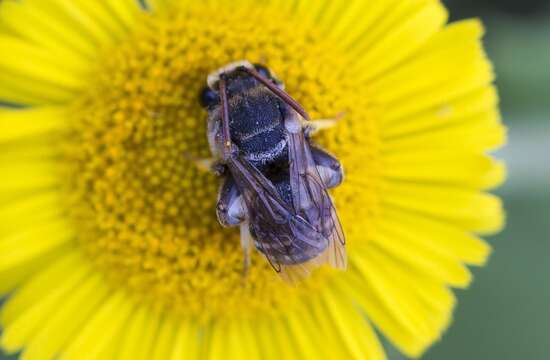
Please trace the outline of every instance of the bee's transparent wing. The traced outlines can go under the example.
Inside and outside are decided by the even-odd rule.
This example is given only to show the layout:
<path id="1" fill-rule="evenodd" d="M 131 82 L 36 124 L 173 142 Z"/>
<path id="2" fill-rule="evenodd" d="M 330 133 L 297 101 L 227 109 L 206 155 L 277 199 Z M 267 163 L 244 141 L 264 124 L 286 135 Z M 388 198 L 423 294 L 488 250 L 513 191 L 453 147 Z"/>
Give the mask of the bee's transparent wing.
<path id="1" fill-rule="evenodd" d="M 282 279 L 289 283 L 295 284 L 308 277 L 311 275 L 312 271 L 322 265 L 326 264 L 338 269 L 346 269 L 347 263 L 345 245 L 337 241 L 331 241 L 323 252 L 319 255 L 301 264 L 287 265 L 281 265 L 280 276 L 281 274 Z"/>
<path id="2" fill-rule="evenodd" d="M 247 206 L 250 225 L 254 234 L 255 244 L 259 251 L 264 254 L 274 270 L 280 273 L 285 269 L 286 264 L 293 264 L 302 263 L 306 259 L 312 258 L 312 254 L 321 253 L 326 247 L 321 243 L 325 236 L 303 218 L 295 213 L 292 207 L 283 200 L 272 183 L 263 174 L 244 158 L 238 156 L 229 160 L 227 164 Z"/>
<path id="3" fill-rule="evenodd" d="M 288 132 L 291 188 L 292 192 L 294 209 L 297 215 L 303 218 L 320 233 L 322 233 L 327 242 L 326 250 L 315 259 L 313 266 L 318 266 L 319 261 L 339 269 L 345 269 L 347 265 L 347 257 L 345 249 L 345 236 L 331 198 L 315 164 L 309 145 L 302 131 Z"/>

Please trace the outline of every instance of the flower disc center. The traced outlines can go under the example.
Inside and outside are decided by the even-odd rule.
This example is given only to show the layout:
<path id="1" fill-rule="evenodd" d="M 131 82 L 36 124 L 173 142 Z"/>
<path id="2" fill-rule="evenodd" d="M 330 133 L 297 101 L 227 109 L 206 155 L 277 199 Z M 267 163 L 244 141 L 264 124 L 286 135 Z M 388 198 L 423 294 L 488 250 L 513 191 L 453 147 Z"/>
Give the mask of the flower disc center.
<path id="1" fill-rule="evenodd" d="M 220 66 L 241 59 L 265 63 L 285 81 L 288 90 L 315 117 L 330 117 L 342 112 L 350 113 L 362 102 L 351 77 L 344 77 L 345 61 L 321 36 L 273 8 L 266 8 L 252 16 L 246 8 L 223 10 L 201 6 L 171 14 L 170 20 L 161 17 L 144 19 L 144 28 L 105 55 L 92 82 L 91 90 L 79 100 L 75 108 L 72 144 L 66 153 L 72 165 L 68 183 L 70 197 L 69 206 L 80 235 L 79 242 L 94 261 L 117 284 L 185 313 L 198 316 L 230 314 L 253 310 L 270 310 L 288 306 L 300 296 L 323 282 L 324 272 L 297 290 L 281 282 L 267 262 L 256 252 L 248 280 L 243 283 L 243 257 L 237 229 L 223 229 L 217 222 L 215 208 L 218 187 L 221 180 L 200 170 L 185 157 L 186 153 L 199 157 L 209 157 L 206 129 L 206 111 L 199 106 L 198 95 L 205 84 L 207 74 Z M 345 143 L 349 128 L 342 124 L 337 142 Z M 335 143 L 336 136 L 323 138 L 325 143 Z"/>

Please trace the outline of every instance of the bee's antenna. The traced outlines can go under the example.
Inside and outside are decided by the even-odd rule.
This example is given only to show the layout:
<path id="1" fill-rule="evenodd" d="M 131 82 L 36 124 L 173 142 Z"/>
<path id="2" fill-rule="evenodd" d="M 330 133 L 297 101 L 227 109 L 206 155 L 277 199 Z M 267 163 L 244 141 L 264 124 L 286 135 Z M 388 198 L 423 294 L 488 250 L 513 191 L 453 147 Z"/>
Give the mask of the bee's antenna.
<path id="1" fill-rule="evenodd" d="M 221 115 L 222 122 L 224 153 L 231 151 L 231 145 L 232 145 L 231 141 L 229 123 L 229 107 L 228 103 L 226 87 L 225 74 L 221 74 L 219 82 L 219 88 L 222 106 L 222 117 Z"/>
<path id="2" fill-rule="evenodd" d="M 238 68 L 248 73 L 268 88 L 290 106 L 302 116 L 306 120 L 311 120 L 308 114 L 302 106 L 288 94 L 283 90 L 278 87 L 270 81 L 259 74 L 255 69 L 242 66 Z"/>

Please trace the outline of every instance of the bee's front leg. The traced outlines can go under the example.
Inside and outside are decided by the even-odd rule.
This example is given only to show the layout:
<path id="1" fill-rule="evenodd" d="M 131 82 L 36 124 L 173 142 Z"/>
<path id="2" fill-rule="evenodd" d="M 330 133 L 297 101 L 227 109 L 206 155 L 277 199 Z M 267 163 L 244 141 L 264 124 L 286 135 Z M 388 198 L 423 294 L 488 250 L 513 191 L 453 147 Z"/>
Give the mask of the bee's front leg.
<path id="1" fill-rule="evenodd" d="M 215 158 L 196 158 L 189 154 L 185 153 L 185 158 L 193 162 L 197 168 L 203 171 L 212 173 L 218 176 L 224 175 L 226 171 L 226 165 L 220 162 L 220 160 Z"/>
<path id="2" fill-rule="evenodd" d="M 342 113 L 333 118 L 325 119 L 319 119 L 306 121 L 304 120 L 302 124 L 306 138 L 308 138 L 317 133 L 323 130 L 332 128 L 346 115 Z"/>

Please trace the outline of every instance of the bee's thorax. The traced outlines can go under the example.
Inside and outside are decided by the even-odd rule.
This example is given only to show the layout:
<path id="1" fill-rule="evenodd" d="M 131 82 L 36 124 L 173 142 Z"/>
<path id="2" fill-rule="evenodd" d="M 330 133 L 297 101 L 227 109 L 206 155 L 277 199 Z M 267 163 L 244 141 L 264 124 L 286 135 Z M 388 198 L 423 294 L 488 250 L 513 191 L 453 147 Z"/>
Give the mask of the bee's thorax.
<path id="1" fill-rule="evenodd" d="M 230 131 L 232 140 L 242 152 L 243 156 L 260 169 L 267 167 L 272 163 L 288 161 L 287 145 L 282 108 L 284 108 L 279 99 L 267 90 L 259 87 L 254 87 L 239 93 L 230 94 L 229 100 L 230 106 Z"/>

